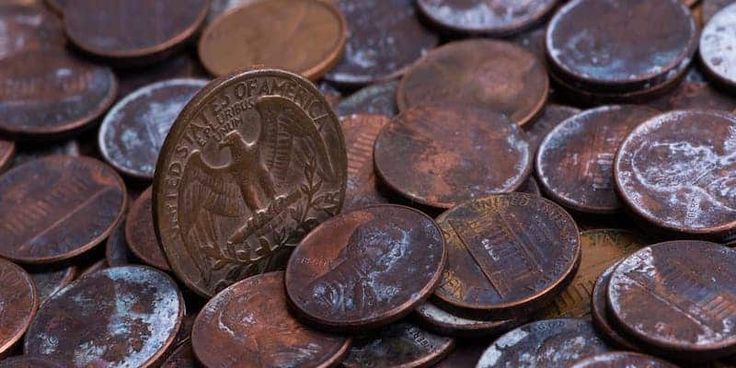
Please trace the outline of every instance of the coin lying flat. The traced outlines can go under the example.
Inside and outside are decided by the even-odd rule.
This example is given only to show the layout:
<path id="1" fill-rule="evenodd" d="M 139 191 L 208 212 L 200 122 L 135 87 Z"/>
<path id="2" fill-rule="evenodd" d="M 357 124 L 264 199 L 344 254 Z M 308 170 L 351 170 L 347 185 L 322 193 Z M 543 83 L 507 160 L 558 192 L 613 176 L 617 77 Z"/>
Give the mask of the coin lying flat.
<path id="1" fill-rule="evenodd" d="M 598 278 L 594 286 L 591 303 L 591 312 L 592 321 L 597 332 L 609 343 L 624 350 L 635 351 L 640 350 L 629 338 L 621 334 L 612 320 L 609 310 L 607 293 L 611 278 L 618 264 L 618 262 L 604 271 Z"/>
<path id="2" fill-rule="evenodd" d="M 0 368 L 64 368 L 65 366 L 59 363 L 54 361 L 47 358 L 36 357 L 26 356 L 18 356 L 9 358 L 0 361 Z"/>
<path id="3" fill-rule="evenodd" d="M 734 49 L 736 42 L 733 38 L 733 34 L 736 29 L 733 20 L 736 16 L 736 5 L 731 4 L 718 11 L 706 25 L 701 34 L 699 52 L 704 67 L 708 74 L 714 77 L 719 81 L 732 87 L 736 85 L 736 73 L 733 68 L 736 66 L 736 52 Z"/>
<path id="4" fill-rule="evenodd" d="M 148 187 L 136 200 L 131 207 L 126 218 L 125 225 L 125 233 L 126 243 L 134 255 L 146 264 L 164 271 L 170 271 L 171 269 L 156 236 L 153 222 L 152 205 L 152 189 Z"/>
<path id="5" fill-rule="evenodd" d="M 521 320 L 486 321 L 482 320 L 475 320 L 459 317 L 442 309 L 431 302 L 428 301 L 416 307 L 415 312 L 416 316 L 423 326 L 444 336 L 465 337 L 496 336 L 522 324 Z"/>
<path id="6" fill-rule="evenodd" d="M 152 367 L 170 346 L 179 328 L 184 311 L 183 299 L 174 281 L 165 274 L 152 268 L 137 266 L 128 266 L 106 269 L 84 276 L 50 298 L 42 305 L 27 334 L 23 353 L 44 357 L 48 356 L 70 367 L 108 366 L 129 367 Z"/>
<path id="7" fill-rule="evenodd" d="M 340 215 L 325 222 L 304 238 L 294 252 L 288 264 L 286 274 L 286 290 L 292 304 L 302 318 L 326 329 L 355 330 L 384 326 L 410 313 L 412 309 L 427 299 L 438 283 L 446 260 L 445 245 L 439 228 L 431 218 L 416 210 L 396 205 L 378 205 Z"/>
<path id="8" fill-rule="evenodd" d="M 381 204 L 390 202 L 379 191 L 373 160 L 375 140 L 383 127 L 391 120 L 383 115 L 352 115 L 342 119 L 341 124 L 345 138 L 348 160 L 348 175 L 346 195 L 346 200 L 343 207 L 343 212 L 364 207 L 375 204 Z"/>
<path id="9" fill-rule="evenodd" d="M 532 151 L 536 154 L 538 148 L 542 141 L 548 134 L 553 129 L 562 122 L 581 112 L 581 110 L 576 108 L 562 105 L 552 104 L 547 104 L 540 115 L 533 121 L 524 127 L 525 132 Z"/>
<path id="10" fill-rule="evenodd" d="M 590 357 L 582 360 L 572 365 L 572 368 L 628 368 L 635 367 L 658 368 L 677 368 L 672 364 L 654 357 L 636 353 L 626 352 L 611 352 Z"/>
<path id="11" fill-rule="evenodd" d="M 16 146 L 14 142 L 0 139 L 0 173 L 1 173 L 10 166 L 12 162 L 15 155 L 16 150 Z"/>
<path id="12" fill-rule="evenodd" d="M 393 117 L 399 113 L 396 103 L 396 91 L 399 81 L 390 81 L 382 83 L 368 86 L 356 92 L 342 100 L 336 105 L 336 113 L 342 117 L 354 114 L 378 114 Z"/>
<path id="13" fill-rule="evenodd" d="M 192 346 L 197 359 L 207 367 L 329 367 L 340 361 L 347 353 L 351 338 L 318 332 L 302 325 L 290 315 L 284 290 L 284 272 L 272 272 L 243 280 L 227 288 L 210 300 L 197 317 L 192 332 Z"/>
<path id="14" fill-rule="evenodd" d="M 5 260 L 0 260 L 0 303 L 2 307 L 0 323 L 0 357 L 4 357 L 11 353 L 11 349 L 20 341 L 32 322 L 40 304 L 36 288 L 29 274 L 17 265 Z"/>
<path id="15" fill-rule="evenodd" d="M 701 109 L 731 111 L 736 110 L 736 98 L 720 89 L 714 88 L 714 86 L 703 80 L 691 80 L 689 75 L 677 88 L 663 96 L 649 102 L 647 104 L 662 111 L 696 109 Z"/>
<path id="16" fill-rule="evenodd" d="M 198 93 L 178 117 L 165 141 L 158 163 L 153 192 L 155 226 L 168 260 L 175 274 L 189 287 L 201 295 L 209 296 L 243 278 L 278 268 L 284 265 L 292 249 L 304 235 L 321 222 L 339 213 L 344 198 L 347 174 L 347 162 L 342 132 L 338 120 L 321 94 L 309 81 L 289 72 L 266 69 L 239 73 L 213 82 Z"/>
<path id="17" fill-rule="evenodd" d="M 31 50 L 37 50 L 45 48 L 57 48 L 62 49 L 66 43 L 61 22 L 56 16 L 39 6 L 28 6 L 3 4 L 0 8 L 0 59 L 5 58 Z"/>

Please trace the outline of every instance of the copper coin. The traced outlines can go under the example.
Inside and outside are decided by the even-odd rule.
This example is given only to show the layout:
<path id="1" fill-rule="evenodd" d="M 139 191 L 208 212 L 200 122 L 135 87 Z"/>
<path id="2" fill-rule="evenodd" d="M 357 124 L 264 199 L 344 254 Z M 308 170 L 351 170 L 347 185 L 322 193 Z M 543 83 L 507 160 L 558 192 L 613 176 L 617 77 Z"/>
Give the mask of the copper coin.
<path id="1" fill-rule="evenodd" d="M 153 179 L 156 163 L 162 144 L 172 125 L 183 108 L 199 90 L 207 84 L 207 80 L 187 79 L 173 79 L 149 85 L 137 90 L 120 101 L 112 108 L 103 121 L 99 131 L 98 140 L 100 151 L 107 162 L 120 171 L 129 176 L 146 180 Z"/>
<path id="2" fill-rule="evenodd" d="M 380 177 L 390 188 L 408 198 L 421 204 L 437 208 L 450 208 L 462 202 L 498 193 L 505 193 L 517 190 L 528 177 L 531 170 L 531 153 L 522 130 L 503 116 L 481 109 L 458 105 L 417 107 L 404 112 L 383 128 L 375 143 L 375 166 Z M 488 158 L 502 156 L 504 160 L 492 160 Z"/>
<path id="3" fill-rule="evenodd" d="M 607 302 L 607 293 L 609 282 L 618 263 L 616 263 L 604 271 L 598 278 L 595 284 L 591 298 L 591 315 L 594 326 L 601 336 L 612 345 L 619 347 L 625 350 L 637 351 L 640 349 L 626 337 L 619 332 L 616 326 L 612 323 Z"/>
<path id="4" fill-rule="evenodd" d="M 77 277 L 78 271 L 77 266 L 70 266 L 56 267 L 50 270 L 47 266 L 42 268 L 40 266 L 38 269 L 32 268 L 29 273 L 36 287 L 38 298 L 41 303 L 45 302 L 48 298 L 68 285 Z"/>
<path id="5" fill-rule="evenodd" d="M 420 323 L 429 330 L 436 332 L 444 336 L 465 337 L 476 337 L 493 335 L 497 335 L 505 332 L 521 324 L 520 320 L 486 321 L 480 320 L 476 320 L 460 317 L 444 310 L 431 302 L 426 302 L 415 308 L 415 313 Z"/>
<path id="6" fill-rule="evenodd" d="M 178 117 L 165 141 L 157 166 L 158 170 L 153 189 L 154 217 L 157 231 L 168 260 L 177 277 L 200 295 L 210 296 L 242 278 L 282 267 L 299 240 L 319 223 L 339 213 L 343 203 L 347 176 L 347 158 L 339 121 L 315 86 L 296 74 L 270 69 L 245 72 L 214 81 L 197 94 Z"/>
<path id="7" fill-rule="evenodd" d="M 16 152 L 16 146 L 14 142 L 0 139 L 0 174 L 4 171 L 9 167 L 12 162 Z"/>
<path id="8" fill-rule="evenodd" d="M 26 332 L 33 320 L 39 306 L 39 300 L 36 288 L 30 275 L 20 267 L 8 261 L 0 259 L 0 304 L 2 308 L 2 319 L 0 319 L 0 357 L 8 356 L 11 350 Z"/>
<path id="9" fill-rule="evenodd" d="M 611 314 L 624 331 L 654 349 L 676 355 L 683 355 L 689 360 L 712 360 L 736 353 L 736 338 L 731 329 L 736 319 L 736 274 L 729 271 L 736 267 L 736 251 L 713 243 L 698 241 L 671 241 L 642 249 L 620 263 L 614 272 L 608 288 L 608 304 Z"/>
<path id="10" fill-rule="evenodd" d="M 374 204 L 380 204 L 390 202 L 379 191 L 373 162 L 374 144 L 381 129 L 390 122 L 389 118 L 381 115 L 352 115 L 343 119 L 341 123 L 345 139 L 348 161 L 348 174 L 346 196 L 346 200 L 343 206 L 343 211 L 362 208 Z"/>
<path id="11" fill-rule="evenodd" d="M 583 318 L 591 315 L 591 300 L 595 284 L 600 274 L 612 265 L 646 245 L 644 241 L 638 234 L 626 230 L 606 229 L 585 231 L 580 233 L 581 245 L 581 263 L 577 273 L 568 288 L 558 296 L 545 314 L 545 318 Z"/>
<path id="12" fill-rule="evenodd" d="M 512 42 L 526 49 L 539 59 L 542 63 L 546 64 L 546 52 L 545 48 L 546 26 L 539 26 L 537 28 L 527 31 L 516 36 L 511 39 Z"/>
<path id="13" fill-rule="evenodd" d="M 356 338 L 345 360 L 341 363 L 341 367 L 348 368 L 420 368 L 429 367 L 439 361 L 451 351 L 454 346 L 454 341 L 450 338 L 432 334 L 406 322 L 402 322 L 387 326 L 372 334 L 364 335 Z"/>
<path id="14" fill-rule="evenodd" d="M 662 360 L 649 356 L 637 353 L 627 352 L 612 352 L 597 355 L 584 359 L 571 366 L 571 368 L 634 368 L 638 367 L 647 368 L 677 368 L 677 366 Z"/>
<path id="15" fill-rule="evenodd" d="M 648 105 L 663 111 L 694 109 L 700 109 L 721 110 L 730 112 L 736 110 L 736 98 L 713 87 L 713 85 L 704 81 L 693 81 L 686 79 L 671 92 L 648 103 Z"/>
<path id="16" fill-rule="evenodd" d="M 555 7 L 557 0 L 530 0 L 526 1 L 504 0 L 418 0 L 417 4 L 424 15 L 437 25 L 450 31 L 475 34 L 479 33 L 492 36 L 506 36 L 526 29 L 541 21 L 545 15 Z"/>
<path id="17" fill-rule="evenodd" d="M 207 24 L 211 23 L 222 15 L 228 11 L 248 4 L 257 0 L 211 0 L 210 8 L 206 22 Z"/>
<path id="18" fill-rule="evenodd" d="M 152 203 L 152 190 L 150 187 L 138 197 L 131 207 L 125 222 L 125 234 L 126 242 L 133 254 L 146 264 L 157 268 L 164 271 L 170 271 L 171 269 L 156 236 L 153 222 Z"/>
<path id="19" fill-rule="evenodd" d="M 69 140 L 59 143 L 52 143 L 50 144 L 45 142 L 39 145 L 33 145 L 29 146 L 23 145 L 18 148 L 14 157 L 13 156 L 11 167 L 15 167 L 31 161 L 49 156 L 56 155 L 73 156 L 75 157 L 80 155 L 80 146 L 76 140 Z"/>
<path id="20" fill-rule="evenodd" d="M 0 61 L 0 114 L 0 132 L 11 136 L 30 137 L 58 135 L 83 128 L 100 116 L 112 103 L 116 95 L 117 83 L 112 71 L 108 68 L 91 64 L 73 57 L 62 50 L 47 49 L 22 53 Z"/>
<path id="21" fill-rule="evenodd" d="M 617 189 L 622 199 L 636 215 L 661 228 L 686 234 L 696 234 L 702 237 L 712 237 L 716 240 L 727 242 L 732 239 L 736 230 L 736 152 L 736 117 L 726 112 L 689 110 L 669 112 L 649 120 L 633 130 L 623 143 L 616 156 L 614 168 Z"/>
<path id="22" fill-rule="evenodd" d="M 456 102 L 466 106 L 473 105 L 506 115 L 513 121 L 523 126 L 532 120 L 544 107 L 549 88 L 549 81 L 543 64 L 528 51 L 511 43 L 486 40 L 470 40 L 450 43 L 429 52 L 424 58 L 408 71 L 401 81 L 397 93 L 397 100 L 399 108 L 404 111 L 411 107 L 442 102 Z"/>
<path id="23" fill-rule="evenodd" d="M 209 5 L 209 0 L 160 0 L 153 3 L 148 0 L 107 0 L 103 2 L 96 0 L 68 0 L 63 13 L 66 34 L 77 47 L 90 54 L 124 63 L 146 63 L 160 59 L 192 37 L 205 19 Z"/>
<path id="24" fill-rule="evenodd" d="M 127 200 L 124 183 L 113 169 L 91 158 L 60 156 L 51 156 L 18 166 L 0 177 L 0 239 L 0 255 L 15 261 L 32 264 L 56 262 L 74 257 L 90 250 L 105 239 L 122 219 Z"/>
<path id="25" fill-rule="evenodd" d="M 310 329 L 302 325 L 289 314 L 284 288 L 284 272 L 274 272 L 249 278 L 233 285 L 218 294 L 205 306 L 196 319 L 192 333 L 192 345 L 196 356 L 203 365 L 211 367 L 332 367 L 344 357 L 350 344 L 350 338 L 327 334 Z"/>
<path id="26" fill-rule="evenodd" d="M 46 358 L 37 357 L 29 356 L 18 356 L 9 358 L 0 361 L 0 368 L 64 368 L 64 365 Z"/>
<path id="27" fill-rule="evenodd" d="M 209 76 L 200 63 L 198 58 L 195 53 L 185 49 L 185 50 L 157 63 L 143 67 L 120 69 L 114 70 L 119 82 L 119 97 L 125 97 L 139 89 L 155 83 L 173 79 L 208 79 Z"/>
<path id="28" fill-rule="evenodd" d="M 112 267 L 124 266 L 130 264 L 134 256 L 130 250 L 125 239 L 125 222 L 118 225 L 108 238 L 105 245 L 105 258 L 108 265 Z"/>
<path id="29" fill-rule="evenodd" d="M 344 99 L 337 104 L 336 109 L 336 113 L 340 116 L 348 116 L 354 114 L 380 114 L 389 117 L 393 117 L 399 113 L 396 103 L 396 92 L 399 82 L 397 81 L 390 81 L 384 83 L 368 86 L 358 91 Z"/>
<path id="30" fill-rule="evenodd" d="M 558 125 L 569 118 L 580 113 L 582 111 L 576 108 L 562 105 L 548 104 L 545 107 L 540 116 L 531 123 L 524 127 L 525 129 L 527 140 L 532 148 L 532 152 L 536 152 L 543 139 Z"/>
<path id="31" fill-rule="evenodd" d="M 326 79 L 342 85 L 363 85 L 393 78 L 399 76 L 414 62 L 439 43 L 438 37 L 422 25 L 416 14 L 413 0 L 397 0 L 373 2 L 361 0 L 338 0 L 337 2 L 349 25 L 349 34 L 344 54 L 340 62 L 326 75 Z"/>
<path id="32" fill-rule="evenodd" d="M 426 300 L 438 284 L 446 259 L 445 244 L 438 226 L 430 217 L 416 210 L 396 205 L 378 205 L 336 216 L 320 225 L 302 240 L 289 261 L 286 273 L 286 289 L 290 300 L 299 314 L 308 321 L 327 329 L 354 330 L 384 326 L 410 313 L 412 309 Z"/>
<path id="33" fill-rule="evenodd" d="M 456 344 L 456 348 L 444 359 L 432 367 L 434 368 L 465 368 L 474 367 L 489 344 L 489 343 L 480 342 L 473 340 L 475 341 L 458 341 Z"/>
<path id="34" fill-rule="evenodd" d="M 441 285 L 435 293 L 438 303 L 457 314 L 468 317 L 494 320 L 520 317 L 540 309 L 550 302 L 564 289 L 575 274 L 580 260 L 580 239 L 577 228 L 572 218 L 560 207 L 548 200 L 524 193 L 514 193 L 487 197 L 464 203 L 442 214 L 437 220 L 443 232 L 448 250 L 448 264 L 444 271 Z"/>
<path id="35" fill-rule="evenodd" d="M 345 47 L 347 35 L 347 25 L 345 19 L 335 5 L 329 1 L 311 0 L 258 0 L 251 1 L 224 14 L 207 27 L 199 40 L 198 49 L 200 59 L 207 70 L 215 76 L 221 76 L 243 68 L 258 65 L 283 69 L 298 73 L 311 80 L 317 80 L 337 63 Z"/>
<path id="36" fill-rule="evenodd" d="M 165 274 L 152 268 L 137 266 L 127 266 L 106 269 L 81 278 L 54 295 L 43 304 L 32 324 L 25 339 L 24 353 L 32 355 L 49 356 L 70 367 L 112 366 L 121 367 L 152 367 L 170 346 L 179 328 L 184 311 L 183 299 L 174 281 Z"/>
<path id="37" fill-rule="evenodd" d="M 697 48 L 698 29 L 690 11 L 680 0 L 663 0 L 655 1 L 621 0 L 606 1 L 590 0 L 573 0 L 561 8 L 550 22 L 547 31 L 546 46 L 549 62 L 554 74 L 576 87 L 588 90 L 603 91 L 632 92 L 660 84 L 671 77 L 671 72 L 688 65 Z M 660 21 L 652 22 L 653 17 Z"/>
<path id="38" fill-rule="evenodd" d="M 703 24 L 707 25 L 714 16 L 721 10 L 735 1 L 731 0 L 702 0 L 702 12 Z"/>
<path id="39" fill-rule="evenodd" d="M 0 9 L 0 59 L 8 57 L 32 50 L 37 50 L 47 48 L 63 48 L 66 42 L 61 22 L 57 17 L 40 6 L 30 6 L 1 4 Z"/>
<path id="40" fill-rule="evenodd" d="M 491 345 L 484 353 L 476 366 L 478 368 L 507 367 L 523 368 L 546 367 L 568 367 L 577 361 L 584 358 L 609 351 L 609 347 L 597 336 L 590 322 L 576 319 L 555 319 L 534 322 L 513 330 L 502 336 Z"/>
<path id="41" fill-rule="evenodd" d="M 734 40 L 733 35 L 736 30 L 736 26 L 733 21 L 736 16 L 736 5 L 732 4 L 723 8 L 715 14 L 702 31 L 699 50 L 702 64 L 709 75 L 715 77 L 718 81 L 731 87 L 736 87 L 736 72 L 733 70 L 736 65 L 736 40 Z"/>
<path id="42" fill-rule="evenodd" d="M 197 360 L 194 354 L 192 347 L 191 342 L 187 342 L 182 344 L 177 348 L 172 353 L 161 366 L 160 368 L 200 368 L 201 366 Z"/>
<path id="43" fill-rule="evenodd" d="M 573 210 L 584 213 L 605 214 L 615 213 L 621 210 L 622 206 L 616 195 L 613 174 L 613 163 L 616 152 L 621 143 L 635 127 L 658 114 L 657 110 L 645 106 L 629 105 L 608 105 L 585 111 L 568 119 L 554 128 L 540 144 L 535 161 L 535 170 L 541 186 L 547 196 L 562 205 Z"/>

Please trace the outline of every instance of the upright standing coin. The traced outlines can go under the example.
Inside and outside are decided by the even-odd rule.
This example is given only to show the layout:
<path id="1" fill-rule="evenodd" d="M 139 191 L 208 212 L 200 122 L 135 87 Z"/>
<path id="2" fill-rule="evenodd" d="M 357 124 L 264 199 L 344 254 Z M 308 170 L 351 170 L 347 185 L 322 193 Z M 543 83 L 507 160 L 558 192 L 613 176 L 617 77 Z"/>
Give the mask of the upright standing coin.
<path id="1" fill-rule="evenodd" d="M 443 232 L 448 250 L 448 264 L 444 271 L 441 285 L 435 293 L 437 302 L 458 314 L 473 318 L 498 319 L 522 317 L 546 305 L 565 288 L 575 274 L 580 260 L 580 238 L 574 221 L 562 208 L 547 200 L 529 194 L 514 193 L 487 197 L 464 203 L 442 214 L 437 220 Z"/>
<path id="2" fill-rule="evenodd" d="M 35 264 L 55 262 L 71 258 L 86 252 L 104 240 L 122 219 L 127 200 L 124 183 L 113 169 L 94 159 L 64 156 L 50 156 L 18 166 L 0 177 L 0 240 L 0 256 L 16 261 Z"/>
<path id="3" fill-rule="evenodd" d="M 77 266 L 66 266 L 49 269 L 47 265 L 36 269 L 31 268 L 29 273 L 36 287 L 38 298 L 41 303 L 45 302 L 48 298 L 68 285 L 77 277 L 78 271 Z"/>
<path id="4" fill-rule="evenodd" d="M 127 96 L 115 105 L 106 116 L 99 130 L 99 143 L 100 151 L 107 162 L 125 174 L 138 178 L 149 180 L 153 179 L 156 163 L 162 144 L 172 125 L 183 108 L 199 90 L 207 84 L 206 80 L 188 79 L 174 79 L 149 85 L 138 90 Z"/>
<path id="5" fill-rule="evenodd" d="M 712 238 L 717 241 L 730 242 L 736 235 L 736 117 L 726 112 L 690 110 L 669 112 L 649 120 L 638 127 L 626 138 L 616 156 L 614 167 L 617 188 L 622 199 L 635 214 L 660 228 L 689 235 Z"/>
<path id="6" fill-rule="evenodd" d="M 322 333 L 311 329 L 302 325 L 290 315 L 283 287 L 284 281 L 284 272 L 274 272 L 250 278 L 234 284 L 217 295 L 205 306 L 196 319 L 192 334 L 192 344 L 194 352 L 199 361 L 207 367 L 332 367 L 347 354 L 350 338 Z"/>
<path id="7" fill-rule="evenodd" d="M 565 121 L 553 129 L 540 144 L 535 161 L 535 170 L 542 188 L 547 196 L 556 202 L 575 211 L 586 213 L 608 214 L 617 212 L 623 208 L 616 194 L 613 176 L 613 163 L 616 152 L 621 143 L 636 126 L 659 113 L 650 107 L 632 105 L 604 106 L 588 110 Z"/>
<path id="8" fill-rule="evenodd" d="M 582 360 L 571 366 L 571 368 L 630 368 L 634 367 L 653 368 L 677 368 L 677 366 L 657 358 L 641 354 L 629 352 L 611 352 L 593 356 Z"/>
<path id="9" fill-rule="evenodd" d="M 438 37 L 423 26 L 416 14 L 413 0 L 366 1 L 362 0 L 338 0 L 341 10 L 345 16 L 350 30 L 343 59 L 326 75 L 326 80 L 345 85 L 363 85 L 392 78 L 402 74 L 404 70 L 428 51 L 437 45 Z"/>
<path id="10" fill-rule="evenodd" d="M 62 50 L 47 49 L 22 53 L 0 61 L 0 132 L 12 136 L 29 137 L 58 135 L 76 130 L 86 126 L 97 118 L 113 103 L 117 89 L 117 83 L 114 75 L 109 68 L 94 65 L 76 58 Z"/>
<path id="11" fill-rule="evenodd" d="M 466 106 L 470 105 L 484 108 L 505 115 L 520 125 L 530 122 L 544 107 L 549 88 L 549 82 L 544 65 L 528 51 L 511 43 L 486 40 L 470 40 L 459 42 L 453 42 L 431 51 L 419 62 L 406 73 L 398 88 L 397 97 L 399 108 L 403 111 L 411 107 L 442 102 L 456 102 Z"/>
<path id="12" fill-rule="evenodd" d="M 236 8 L 224 14 L 207 27 L 199 41 L 198 49 L 200 58 L 206 69 L 215 76 L 221 76 L 248 67 L 259 65 L 292 71 L 312 80 L 317 80 L 337 63 L 345 47 L 347 35 L 347 24 L 339 10 L 330 1 L 310 0 L 256 0 Z"/>
<path id="13" fill-rule="evenodd" d="M 194 354 L 191 343 L 188 341 L 183 343 L 176 348 L 161 366 L 161 368 L 201 368 L 201 366 Z"/>
<path id="14" fill-rule="evenodd" d="M 159 60 L 193 36 L 205 19 L 209 5 L 209 0 L 159 0 L 152 4 L 149 0 L 107 0 L 103 2 L 96 0 L 67 0 L 63 16 L 66 32 L 71 41 L 82 50 L 88 53 L 122 63 L 146 63 Z"/>
<path id="15" fill-rule="evenodd" d="M 417 3 L 421 12 L 434 23 L 450 31 L 495 36 L 507 36 L 524 30 L 542 21 L 543 17 L 553 9 L 558 2 L 557 0 L 530 0 L 526 1 L 504 0 L 419 0 Z"/>
<path id="16" fill-rule="evenodd" d="M 526 133 L 527 141 L 529 142 L 532 152 L 536 153 L 539 146 L 546 136 L 558 125 L 569 118 L 581 112 L 581 110 L 573 107 L 553 104 L 547 104 L 541 114 L 531 123 L 524 127 Z"/>
<path id="17" fill-rule="evenodd" d="M 733 39 L 733 35 L 736 30 L 736 26 L 733 21 L 736 16 L 736 3 L 725 7 L 716 13 L 703 30 L 701 35 L 699 51 L 705 70 L 719 81 L 732 87 L 736 87 L 736 49 L 736 40 Z"/>
<path id="18" fill-rule="evenodd" d="M 285 277 L 287 294 L 295 308 L 304 319 L 327 329 L 356 330 L 386 325 L 406 315 L 429 296 L 437 285 L 446 261 L 445 245 L 440 229 L 432 219 L 420 212 L 406 207 L 391 205 L 380 205 L 347 213 L 329 220 L 318 227 L 303 239 L 289 261 Z"/>
<path id="19" fill-rule="evenodd" d="M 26 336 L 24 351 L 28 355 L 48 356 L 70 367 L 110 366 L 123 367 L 150 367 L 156 364 L 171 344 L 179 328 L 184 312 L 183 299 L 174 281 L 165 274 L 151 268 L 136 266 L 128 266 L 102 270 L 81 278 L 53 296 L 42 305 Z"/>
<path id="20" fill-rule="evenodd" d="M 14 142 L 0 139 L 0 174 L 4 171 L 9 167 L 12 162 L 15 155 L 16 150 L 16 146 Z"/>
<path id="21" fill-rule="evenodd" d="M 15 356 L 17 357 L 8 358 L 0 361 L 0 368 L 64 368 L 64 366 L 57 362 L 50 360 L 46 358 L 27 356 Z"/>
<path id="22" fill-rule="evenodd" d="M 635 351 L 641 350 L 626 337 L 620 333 L 614 323 L 612 323 L 608 303 L 608 298 L 607 293 L 611 278 L 618 264 L 618 262 L 608 268 L 600 275 L 595 283 L 591 299 L 591 315 L 594 326 L 601 336 L 609 342 L 612 346 L 616 346 L 624 350 Z"/>
<path id="23" fill-rule="evenodd" d="M 623 261 L 614 272 L 608 288 L 608 301 L 611 313 L 622 329 L 654 351 L 664 352 L 690 360 L 713 360 L 736 353 L 736 336 L 731 332 L 736 320 L 736 274 L 732 271 L 736 266 L 736 251 L 713 243 L 698 241 L 673 241 L 658 244 L 643 249 Z M 653 310 L 657 313 L 644 312 Z"/>
<path id="24" fill-rule="evenodd" d="M 132 205 L 125 222 L 125 238 L 130 250 L 141 260 L 145 263 L 164 271 L 171 271 L 170 267 L 156 236 L 154 227 L 152 207 L 152 189 L 149 188 L 140 195 Z"/>
<path id="25" fill-rule="evenodd" d="M 404 112 L 383 128 L 375 143 L 375 164 L 378 174 L 388 186 L 405 197 L 422 204 L 438 208 L 450 208 L 465 201 L 498 193 L 512 192 L 518 189 L 528 177 L 531 170 L 531 154 L 522 130 L 503 116 L 481 109 L 458 105 L 417 107 Z M 504 157 L 504 160 L 493 160 L 492 157 Z"/>
<path id="26" fill-rule="evenodd" d="M 0 59 L 8 57 L 28 51 L 46 48 L 63 48 L 65 44 L 65 39 L 61 22 L 57 17 L 40 6 L 4 5 L 0 5 Z"/>
<path id="27" fill-rule="evenodd" d="M 29 274 L 21 268 L 11 262 L 4 260 L 0 260 L 0 306 L 2 306 L 0 324 L 0 357 L 8 356 L 11 350 L 22 337 L 31 324 L 39 305 L 39 300 L 36 288 Z"/>
<path id="28" fill-rule="evenodd" d="M 368 86 L 352 94 L 338 103 L 336 107 L 336 111 L 339 116 L 348 116 L 354 114 L 380 114 L 389 117 L 393 117 L 398 114 L 398 108 L 396 104 L 396 91 L 399 81 L 390 81 L 384 83 Z"/>
<path id="29" fill-rule="evenodd" d="M 314 85 L 297 75 L 279 70 L 265 69 L 235 74 L 213 82 L 196 96 L 178 117 L 165 141 L 159 160 L 153 191 L 155 226 L 172 269 L 183 282 L 199 294 L 209 296 L 243 278 L 282 267 L 301 238 L 322 221 L 339 213 L 344 200 L 347 172 L 347 162 L 342 132 L 337 118 Z"/>
<path id="30" fill-rule="evenodd" d="M 348 161 L 348 177 L 345 203 L 343 207 L 343 211 L 361 208 L 374 204 L 380 204 L 390 202 L 379 191 L 374 166 L 374 147 L 375 141 L 381 129 L 390 121 L 387 117 L 379 115 L 352 115 L 343 119 L 341 123 L 345 137 Z"/>

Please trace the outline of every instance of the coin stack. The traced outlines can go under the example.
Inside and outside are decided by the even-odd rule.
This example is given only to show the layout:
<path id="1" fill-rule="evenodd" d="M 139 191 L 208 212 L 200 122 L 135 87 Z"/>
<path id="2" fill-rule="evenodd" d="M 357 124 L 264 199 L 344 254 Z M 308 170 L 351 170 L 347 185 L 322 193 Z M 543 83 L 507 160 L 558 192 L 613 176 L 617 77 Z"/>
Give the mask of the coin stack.
<path id="1" fill-rule="evenodd" d="M 601 368 L 736 367 L 736 249 L 736 160 L 736 2 L 725 0 L 0 0 L 0 367 L 152 367 Z"/>

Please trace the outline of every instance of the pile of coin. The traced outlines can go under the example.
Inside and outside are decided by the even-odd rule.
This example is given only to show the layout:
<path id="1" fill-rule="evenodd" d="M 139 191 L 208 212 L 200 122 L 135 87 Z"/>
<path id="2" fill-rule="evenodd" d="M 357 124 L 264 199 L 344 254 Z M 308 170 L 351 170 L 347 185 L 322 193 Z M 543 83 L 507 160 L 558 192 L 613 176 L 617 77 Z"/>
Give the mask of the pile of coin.
<path id="1" fill-rule="evenodd" d="M 202 367 L 601 368 L 736 367 L 736 249 L 736 159 L 736 2 L 727 0 L 0 0 L 0 360 L 0 367 Z"/>

